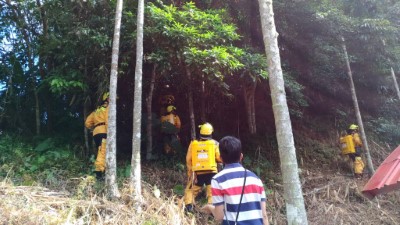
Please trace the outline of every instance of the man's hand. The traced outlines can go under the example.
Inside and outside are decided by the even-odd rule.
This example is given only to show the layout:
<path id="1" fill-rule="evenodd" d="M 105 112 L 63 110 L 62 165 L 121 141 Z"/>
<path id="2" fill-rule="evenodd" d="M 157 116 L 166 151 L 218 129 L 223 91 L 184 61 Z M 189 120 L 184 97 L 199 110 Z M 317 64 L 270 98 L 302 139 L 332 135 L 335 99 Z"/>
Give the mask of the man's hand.
<path id="1" fill-rule="evenodd" d="M 208 204 L 201 208 L 201 211 L 208 214 L 212 214 L 214 217 L 216 221 L 221 222 L 223 220 L 224 216 L 224 206 L 223 204 L 215 206 L 210 204 Z"/>
<path id="2" fill-rule="evenodd" d="M 204 206 L 200 209 L 202 213 L 203 212 L 208 214 L 212 214 L 215 208 L 213 205 L 209 204 L 208 204 Z"/>

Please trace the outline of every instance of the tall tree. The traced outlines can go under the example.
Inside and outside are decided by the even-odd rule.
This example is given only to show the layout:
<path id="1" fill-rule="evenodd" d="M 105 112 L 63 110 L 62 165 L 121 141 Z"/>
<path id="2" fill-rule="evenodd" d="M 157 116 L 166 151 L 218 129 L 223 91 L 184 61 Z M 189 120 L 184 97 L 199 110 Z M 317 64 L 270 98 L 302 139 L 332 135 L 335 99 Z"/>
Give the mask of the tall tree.
<path id="1" fill-rule="evenodd" d="M 151 160 L 153 155 L 152 151 L 153 147 L 153 136 L 152 129 L 153 125 L 152 112 L 152 106 L 153 94 L 155 86 L 156 74 L 157 64 L 154 64 L 153 67 L 151 77 L 149 90 L 148 94 L 146 98 L 147 120 L 146 127 L 146 141 L 147 139 L 146 146 L 146 158 L 147 160 Z"/>
<path id="2" fill-rule="evenodd" d="M 400 101 L 400 91 L 396 76 L 394 71 L 393 67 L 390 67 L 391 73 L 391 74 L 395 88 L 397 95 L 397 96 L 399 99 Z"/>
<path id="3" fill-rule="evenodd" d="M 279 49 L 277 40 L 278 36 L 275 25 L 274 18 L 272 0 L 259 0 L 260 15 L 261 19 L 263 37 L 266 55 L 268 60 L 269 82 L 271 93 L 273 111 L 275 119 L 276 133 L 281 163 L 281 171 L 282 173 L 286 204 L 287 223 L 293 225 L 293 224 L 304 225 L 308 224 L 299 175 L 296 153 L 289 112 L 287 103 L 283 77 L 280 59 Z"/>
<path id="4" fill-rule="evenodd" d="M 242 70 L 240 77 L 241 81 L 245 105 L 247 116 L 248 125 L 250 134 L 256 134 L 257 130 L 256 121 L 256 117 L 255 96 L 257 84 L 260 82 L 260 78 L 267 78 L 267 63 L 266 59 L 262 54 L 254 53 L 250 53 L 247 51 L 241 58 L 241 60 L 245 66 Z"/>
<path id="5" fill-rule="evenodd" d="M 347 50 L 346 44 L 345 37 L 352 38 L 354 35 L 354 33 L 360 33 L 360 24 L 363 24 L 365 20 L 357 19 L 353 19 L 352 17 L 345 14 L 346 6 L 348 11 L 356 12 L 348 9 L 353 6 L 349 4 L 343 4 L 343 2 L 336 2 L 334 3 L 329 3 L 323 7 L 325 7 L 324 12 L 320 14 L 320 18 L 327 19 L 327 22 L 332 31 L 332 35 L 336 36 L 335 39 L 340 41 L 340 45 L 342 49 L 345 59 L 347 73 L 349 80 L 350 89 L 353 102 L 353 105 L 357 120 L 359 126 L 363 145 L 367 159 L 367 166 L 370 174 L 374 173 L 374 170 L 369 148 L 367 139 L 365 133 L 363 122 L 361 116 L 360 108 L 358 102 L 356 94 L 355 87 L 353 80 L 353 75 Z M 364 14 L 362 10 L 355 14 Z M 361 35 L 356 35 L 357 38 L 361 38 Z M 330 9 L 334 6 L 334 10 Z"/>
<path id="6" fill-rule="evenodd" d="M 197 91 L 196 84 L 201 83 L 203 74 L 205 83 L 218 86 L 220 90 L 226 90 L 227 85 L 223 82 L 224 74 L 228 74 L 237 69 L 243 67 L 243 64 L 238 60 L 238 56 L 243 54 L 243 50 L 237 48 L 232 46 L 233 42 L 241 37 L 236 33 L 236 27 L 232 24 L 225 22 L 223 10 L 219 14 L 215 11 L 203 11 L 198 9 L 193 2 L 186 3 L 180 8 L 162 5 L 163 3 L 157 2 L 162 6 L 158 7 L 153 4 L 149 4 L 150 19 L 150 24 L 154 24 L 150 32 L 156 32 L 162 34 L 163 39 L 157 43 L 158 47 L 166 49 L 170 54 L 171 65 L 178 65 L 179 72 L 185 75 L 184 80 L 188 94 L 188 104 L 190 123 L 190 128 L 191 138 L 195 140 L 196 132 L 194 106 L 195 99 Z"/>
<path id="7" fill-rule="evenodd" d="M 348 55 L 344 37 L 341 37 L 342 43 L 342 47 L 344 54 L 348 77 L 349 75 L 349 83 L 351 91 L 352 98 L 356 115 L 357 121 L 360 129 L 361 137 L 365 150 L 365 152 L 367 157 L 367 161 L 368 169 L 371 176 L 374 172 L 375 172 L 372 161 L 364 129 L 364 127 L 363 123 L 356 93 L 355 86 L 353 81 L 353 77 L 351 68 Z"/>
<path id="8" fill-rule="evenodd" d="M 398 99 L 400 100 L 400 91 L 396 76 L 392 65 L 391 65 L 392 63 L 390 59 L 388 59 L 390 66 L 391 77 L 392 77 L 394 85 Z M 384 40 L 382 38 L 382 43 L 385 48 L 386 46 L 386 44 Z"/>
<path id="9" fill-rule="evenodd" d="M 11 23 L 8 25 L 14 27 L 13 34 L 19 40 L 20 49 L 24 49 L 22 59 L 26 62 L 24 66 L 25 67 L 24 72 L 28 75 L 26 79 L 30 84 L 32 90 L 26 90 L 33 93 L 35 105 L 35 119 L 36 135 L 41 135 L 41 130 L 40 109 L 39 94 L 37 86 L 38 80 L 41 80 L 36 66 L 35 60 L 38 56 L 38 41 L 40 32 L 37 28 L 41 26 L 34 14 L 34 11 L 37 10 L 36 6 L 33 1 L 16 2 L 6 1 L 2 1 L 2 6 L 0 6 L 6 10 L 2 14 L 3 17 L 10 19 Z"/>
<path id="10" fill-rule="evenodd" d="M 141 158 L 140 154 L 141 138 L 141 117 L 142 113 L 141 109 L 142 101 L 142 81 L 143 47 L 143 35 L 144 13 L 144 0 L 138 0 L 137 23 L 137 29 L 136 52 L 135 81 L 134 99 L 133 114 L 133 125 L 132 148 L 131 171 L 130 179 L 131 178 L 130 184 L 130 188 L 133 193 L 135 199 L 140 201 L 142 197 L 141 192 Z"/>
<path id="11" fill-rule="evenodd" d="M 110 198 L 115 198 L 120 197 L 118 186 L 116 180 L 117 173 L 116 162 L 116 133 L 117 129 L 116 118 L 117 115 L 116 110 L 117 90 L 118 68 L 119 48 L 120 36 L 121 20 L 122 16 L 123 0 L 117 0 L 114 31 L 112 50 L 111 75 L 110 73 L 110 93 L 109 114 L 107 136 L 106 172 L 106 182 L 107 192 Z"/>

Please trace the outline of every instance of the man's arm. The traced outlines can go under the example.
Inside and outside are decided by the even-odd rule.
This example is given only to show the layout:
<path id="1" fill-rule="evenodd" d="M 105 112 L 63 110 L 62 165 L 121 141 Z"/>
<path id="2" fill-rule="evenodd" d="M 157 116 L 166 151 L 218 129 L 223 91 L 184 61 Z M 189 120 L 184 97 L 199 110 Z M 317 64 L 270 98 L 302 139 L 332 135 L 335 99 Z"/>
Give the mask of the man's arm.
<path id="1" fill-rule="evenodd" d="M 224 204 L 219 205 L 215 206 L 210 204 L 206 204 L 202 209 L 204 212 L 208 213 L 212 213 L 214 217 L 217 222 L 221 222 L 223 220 L 224 216 Z"/>
<path id="2" fill-rule="evenodd" d="M 193 143 L 192 141 L 189 145 L 186 157 L 186 163 L 188 175 L 190 177 L 192 174 L 192 151 L 191 147 L 192 149 L 192 143 Z"/>
<path id="3" fill-rule="evenodd" d="M 353 142 L 354 140 L 355 147 L 362 147 L 362 142 L 358 133 L 354 133 L 353 138 Z"/>
<path id="4" fill-rule="evenodd" d="M 263 218 L 263 225 L 269 225 L 268 214 L 267 216 L 266 206 L 266 202 L 264 201 L 261 202 L 261 207 Z"/>
<path id="5" fill-rule="evenodd" d="M 92 112 L 87 118 L 85 121 L 85 127 L 88 129 L 92 129 L 94 127 L 93 114 Z"/>
<path id="6" fill-rule="evenodd" d="M 174 123 L 176 124 L 174 124 L 177 129 L 180 129 L 181 127 L 181 122 L 179 116 L 176 115 L 174 119 Z"/>
<path id="7" fill-rule="evenodd" d="M 219 146 L 217 142 L 215 150 L 215 158 L 217 163 L 222 163 L 222 160 L 220 155 Z"/>

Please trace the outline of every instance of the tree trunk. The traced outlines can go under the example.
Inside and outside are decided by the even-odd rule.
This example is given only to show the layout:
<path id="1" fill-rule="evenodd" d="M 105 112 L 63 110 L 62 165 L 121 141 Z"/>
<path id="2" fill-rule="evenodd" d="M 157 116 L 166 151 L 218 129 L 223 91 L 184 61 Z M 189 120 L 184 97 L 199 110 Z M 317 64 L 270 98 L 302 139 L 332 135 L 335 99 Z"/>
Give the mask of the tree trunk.
<path id="1" fill-rule="evenodd" d="M 394 82 L 394 84 L 399 101 L 400 99 L 400 91 L 399 86 L 397 82 L 396 76 L 394 72 L 393 67 L 391 67 L 391 75 Z"/>
<path id="2" fill-rule="evenodd" d="M 84 128 L 84 134 L 85 146 L 85 150 L 84 157 L 86 158 L 90 155 L 89 138 L 89 134 L 88 130 L 85 125 Z M 85 121 L 88 115 L 89 115 L 87 107 L 86 101 L 84 101 L 83 106 L 83 116 L 84 120 L 83 123 L 85 123 Z"/>
<path id="3" fill-rule="evenodd" d="M 391 74 L 394 84 L 398 99 L 400 100 L 400 91 L 397 81 L 396 76 L 394 72 L 392 65 L 390 68 L 391 72 Z M 386 43 L 384 39 L 381 39 L 382 41 L 383 46 L 386 47 Z M 393 64 L 392 63 L 390 59 L 391 58 L 388 58 L 389 64 Z"/>
<path id="4" fill-rule="evenodd" d="M 349 60 L 346 46 L 344 37 L 341 37 L 342 43 L 342 50 L 343 48 L 346 63 L 347 71 L 349 78 L 350 88 L 353 102 L 357 119 L 358 124 L 360 129 L 361 137 L 363 144 L 364 149 L 365 147 L 365 154 L 367 158 L 367 166 L 369 171 L 370 177 L 375 172 L 370 154 L 370 152 L 363 125 L 363 123 L 359 107 L 356 93 L 352 75 L 352 71 L 351 69 Z"/>
<path id="5" fill-rule="evenodd" d="M 90 152 L 89 137 L 89 132 L 85 125 L 84 128 L 84 132 L 85 146 L 86 150 L 85 157 L 89 157 L 91 150 Z M 83 107 L 84 123 L 89 113 L 87 104 L 89 99 L 90 99 L 88 95 L 86 98 L 86 92 L 84 95 L 85 97 L 83 103 Z M 85 66 L 84 73 L 85 79 L 87 76 L 87 57 L 85 57 Z"/>
<path id="6" fill-rule="evenodd" d="M 38 93 L 36 86 L 36 84 L 33 80 L 34 95 L 35 99 L 35 110 L 36 126 L 36 135 L 40 135 L 41 126 L 40 119 L 40 109 Z"/>
<path id="7" fill-rule="evenodd" d="M 206 119 L 205 96 L 205 83 L 204 74 L 203 73 L 201 78 L 202 78 L 201 95 L 201 107 L 200 116 L 201 122 L 202 124 L 206 122 L 207 122 Z"/>
<path id="8" fill-rule="evenodd" d="M 36 85 L 36 81 L 35 72 L 33 71 L 34 67 L 32 46 L 31 45 L 32 41 L 28 33 L 29 31 L 29 27 L 26 23 L 24 16 L 20 13 L 24 11 L 18 9 L 18 4 L 13 4 L 12 5 L 10 1 L 7 1 L 8 6 L 13 9 L 12 10 L 13 14 L 18 29 L 19 28 L 23 36 L 26 46 L 26 52 L 28 60 L 28 68 L 32 75 L 31 80 L 32 78 L 32 90 L 34 94 L 35 102 L 35 121 L 36 135 L 40 135 L 40 108 L 38 93 Z"/>
<path id="9" fill-rule="evenodd" d="M 195 140 L 196 139 L 195 120 L 194 111 L 193 98 L 192 79 L 191 73 L 190 69 L 186 66 L 185 65 L 186 73 L 188 78 L 189 84 L 188 91 L 189 97 L 188 95 L 189 107 L 190 118 L 191 132 L 191 140 Z"/>
<path id="10" fill-rule="evenodd" d="M 116 179 L 117 175 L 116 160 L 116 143 L 117 137 L 116 133 L 117 129 L 116 118 L 117 117 L 116 108 L 117 86 L 118 72 L 119 44 L 120 40 L 120 32 L 122 12 L 123 0 L 117 0 L 114 31 L 112 50 L 112 59 L 111 66 L 109 100 L 110 98 L 109 106 L 108 121 L 107 140 L 106 167 L 106 187 L 107 195 L 112 199 L 121 197 L 120 196 Z"/>
<path id="11" fill-rule="evenodd" d="M 295 225 L 299 224 L 304 225 L 308 224 L 307 218 L 301 186 L 294 142 L 291 123 L 287 103 L 283 77 L 281 66 L 279 49 L 277 39 L 278 35 L 275 28 L 272 0 L 259 0 L 260 12 L 263 36 L 266 54 L 268 59 L 269 83 L 273 107 L 273 111 L 275 119 L 276 133 L 279 148 L 279 152 L 281 164 L 281 170 L 283 178 L 284 194 L 286 202 L 287 224 Z"/>
<path id="12" fill-rule="evenodd" d="M 147 148 L 146 153 L 147 151 L 146 158 L 147 160 L 151 160 L 152 158 L 152 123 L 153 125 L 152 116 L 152 104 L 153 94 L 155 83 L 156 72 L 157 64 L 154 64 L 152 73 L 150 86 L 148 96 L 146 100 L 147 116 L 147 122 L 146 126 L 147 134 Z"/>
<path id="13" fill-rule="evenodd" d="M 251 134 L 255 134 L 256 132 L 256 128 L 255 109 L 255 102 L 254 104 L 255 98 L 255 92 L 257 83 L 255 82 L 250 85 L 245 85 L 243 88 L 243 92 L 244 96 L 245 104 L 247 115 L 248 124 L 249 128 L 249 133 Z"/>
<path id="14" fill-rule="evenodd" d="M 136 55 L 135 78 L 134 104 L 133 113 L 133 128 L 132 147 L 132 151 L 130 183 L 130 189 L 132 194 L 134 198 L 138 203 L 142 201 L 141 186 L 141 157 L 140 153 L 141 137 L 141 119 L 142 111 L 141 113 L 142 97 L 142 78 L 143 44 L 143 35 L 144 13 L 144 0 L 138 0 L 137 25 Z M 140 210 L 140 206 L 138 205 L 136 210 Z"/>

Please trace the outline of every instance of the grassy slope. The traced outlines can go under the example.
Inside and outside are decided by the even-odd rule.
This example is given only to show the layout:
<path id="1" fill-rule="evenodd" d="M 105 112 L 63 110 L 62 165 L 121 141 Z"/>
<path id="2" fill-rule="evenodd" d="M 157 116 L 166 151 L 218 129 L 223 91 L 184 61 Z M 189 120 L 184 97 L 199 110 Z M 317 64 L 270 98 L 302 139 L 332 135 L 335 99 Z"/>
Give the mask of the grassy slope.
<path id="1" fill-rule="evenodd" d="M 165 160 L 160 160 L 143 164 L 143 197 L 142 210 L 139 214 L 135 209 L 137 205 L 132 203 L 123 173 L 119 173 L 119 185 L 122 195 L 121 199 L 114 201 L 107 200 L 104 196 L 104 183 L 95 182 L 93 177 L 80 173 L 58 168 L 56 160 L 52 169 L 42 169 L 33 173 L 23 169 L 23 165 L 18 166 L 12 162 L 2 163 L 0 170 L 1 181 L 0 186 L 0 224 L 176 224 L 216 224 L 211 217 L 198 212 L 192 215 L 185 215 L 183 211 L 182 200 L 183 189 L 186 183 L 185 171 L 181 163 Z M 360 191 L 368 179 L 356 180 L 351 177 L 349 168 L 335 151 L 335 143 L 311 141 L 302 136 L 302 142 L 297 142 L 296 146 L 300 153 L 299 158 L 301 170 L 301 180 L 310 224 L 400 224 L 400 214 L 398 207 L 400 200 L 400 195 L 398 191 L 379 197 L 379 200 L 370 201 L 361 196 Z M 271 224 L 285 224 L 285 207 L 279 169 L 275 166 L 266 171 L 264 167 L 261 176 L 265 182 L 268 194 L 268 208 Z M 374 160 L 378 163 L 382 161 L 389 150 L 373 144 Z M 255 164 L 248 161 L 244 164 L 256 171 Z M 155 197 L 154 192 L 155 187 L 161 191 L 160 198 Z M 197 201 L 199 206 L 205 203 L 204 194 Z M 49 178 L 49 171 L 60 171 Z M 3 154 L 2 160 L 7 159 L 7 155 Z M 16 148 L 22 151 L 23 145 Z M 21 175 L 21 170 L 27 171 Z M 70 165 L 77 165 L 75 161 Z M 168 165 L 177 165 L 172 168 Z"/>

